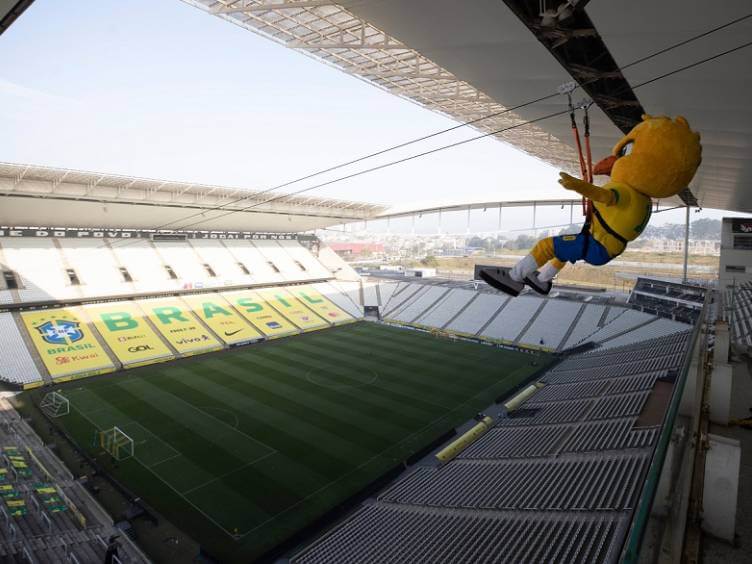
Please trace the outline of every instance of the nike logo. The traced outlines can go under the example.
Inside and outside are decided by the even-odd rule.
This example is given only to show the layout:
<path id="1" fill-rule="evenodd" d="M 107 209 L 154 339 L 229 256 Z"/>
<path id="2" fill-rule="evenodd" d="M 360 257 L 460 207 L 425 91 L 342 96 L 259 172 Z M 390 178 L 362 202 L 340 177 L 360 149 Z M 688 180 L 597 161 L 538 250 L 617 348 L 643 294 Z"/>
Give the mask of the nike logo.
<path id="1" fill-rule="evenodd" d="M 225 331 L 224 334 L 226 336 L 232 336 L 242 331 L 243 330 L 242 328 L 231 332 Z"/>

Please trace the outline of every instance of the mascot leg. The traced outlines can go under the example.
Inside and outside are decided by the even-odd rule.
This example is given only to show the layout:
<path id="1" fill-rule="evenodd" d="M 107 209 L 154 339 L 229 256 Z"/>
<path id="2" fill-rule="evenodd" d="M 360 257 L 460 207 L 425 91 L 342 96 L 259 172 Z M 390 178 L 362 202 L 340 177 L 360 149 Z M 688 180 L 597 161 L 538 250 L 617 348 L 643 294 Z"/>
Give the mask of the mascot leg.
<path id="1" fill-rule="evenodd" d="M 556 258 L 553 258 L 540 269 L 537 277 L 539 281 L 543 283 L 551 281 L 564 267 L 567 264 Z"/>
<path id="2" fill-rule="evenodd" d="M 518 296 L 526 283 L 535 291 L 542 294 L 549 294 L 551 287 L 551 279 L 544 281 L 539 281 L 535 270 L 555 259 L 553 239 L 549 237 L 539 241 L 532 250 L 530 254 L 524 257 L 509 270 L 502 268 L 490 268 L 482 270 L 480 274 L 481 278 L 493 287 L 514 296 Z"/>

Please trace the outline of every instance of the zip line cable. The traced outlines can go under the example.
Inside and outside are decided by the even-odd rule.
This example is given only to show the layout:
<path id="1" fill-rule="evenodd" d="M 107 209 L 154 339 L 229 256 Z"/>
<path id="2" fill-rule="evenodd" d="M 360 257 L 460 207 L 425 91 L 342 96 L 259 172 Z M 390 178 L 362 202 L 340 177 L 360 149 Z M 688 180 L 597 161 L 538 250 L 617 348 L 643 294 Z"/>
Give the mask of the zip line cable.
<path id="1" fill-rule="evenodd" d="M 568 108 L 544 116 L 509 126 L 470 138 L 419 153 L 400 159 L 372 167 L 289 193 L 281 194 L 257 203 L 235 210 L 231 210 L 212 218 L 204 218 L 198 221 L 182 226 L 178 229 L 183 229 L 219 219 L 235 213 L 242 212 L 281 199 L 318 189 L 333 184 L 410 161 L 448 149 L 453 148 L 494 135 L 569 113 Z M 634 90 L 703 64 L 748 47 L 752 44 L 752 40 L 738 46 L 683 66 L 644 81 L 630 87 Z M 613 94 L 619 94 L 618 90 Z"/>
<path id="2" fill-rule="evenodd" d="M 534 104 L 558 97 L 560 93 L 556 92 L 465 122 L 392 146 L 359 157 L 306 175 L 230 201 L 167 223 L 157 226 L 155 230 L 163 229 L 176 223 L 188 220 L 198 216 L 203 216 L 209 212 L 218 210 L 242 201 L 292 185 L 384 154 L 472 125 Z M 639 64 L 722 30 L 752 17 L 751 13 L 671 45 L 653 53 L 622 66 L 619 70 L 624 70 Z M 593 78 L 576 87 L 578 88 L 594 82 L 599 78 Z M 186 226 L 176 228 L 183 230 Z"/>

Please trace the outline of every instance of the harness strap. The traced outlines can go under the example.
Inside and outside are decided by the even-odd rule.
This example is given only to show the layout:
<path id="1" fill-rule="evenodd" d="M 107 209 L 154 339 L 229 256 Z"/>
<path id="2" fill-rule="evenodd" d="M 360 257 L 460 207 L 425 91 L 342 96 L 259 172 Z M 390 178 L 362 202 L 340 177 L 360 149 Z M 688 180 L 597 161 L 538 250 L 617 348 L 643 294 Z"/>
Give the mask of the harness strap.
<path id="1" fill-rule="evenodd" d="M 592 209 L 594 217 L 598 220 L 601 225 L 606 231 L 608 233 L 615 238 L 620 242 L 626 247 L 629 241 L 617 232 L 607 224 L 601 215 L 597 207 L 593 206 Z"/>

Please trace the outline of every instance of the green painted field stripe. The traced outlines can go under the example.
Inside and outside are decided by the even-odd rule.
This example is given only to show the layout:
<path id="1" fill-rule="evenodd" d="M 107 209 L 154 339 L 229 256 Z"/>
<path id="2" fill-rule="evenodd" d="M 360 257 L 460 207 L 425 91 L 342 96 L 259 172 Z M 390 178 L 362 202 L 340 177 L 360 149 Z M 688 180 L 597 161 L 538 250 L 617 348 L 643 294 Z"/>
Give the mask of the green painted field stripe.
<path id="1" fill-rule="evenodd" d="M 334 441 L 330 435 L 322 435 L 319 430 L 303 423 L 294 416 L 256 399 L 245 395 L 245 386 L 230 374 L 213 372 L 205 374 L 205 379 L 195 378 L 187 378 L 181 382 L 185 385 L 224 402 L 239 411 L 243 410 L 268 423 L 279 436 L 278 440 L 269 442 L 279 451 L 286 454 L 292 460 L 297 456 L 302 456 L 302 460 L 311 465 L 318 474 L 328 477 L 339 472 L 342 467 L 350 464 L 347 454 L 334 449 L 339 440 Z"/>
<path id="2" fill-rule="evenodd" d="M 428 415 L 443 411 L 448 407 L 418 396 L 405 390 L 405 386 L 395 385 L 388 386 L 382 385 L 378 379 L 374 385 L 369 387 L 371 391 L 378 393 L 388 401 L 387 409 L 398 410 L 400 405 L 411 414 L 418 410 Z M 327 371 L 346 376 L 348 370 L 357 369 L 351 365 L 347 366 L 331 364 L 331 363 L 309 355 L 300 354 L 288 349 L 280 359 L 297 361 L 303 366 L 307 365 L 312 369 L 317 369 Z M 422 418 L 420 414 L 415 415 Z M 378 373 L 378 368 L 374 368 Z"/>
<path id="3" fill-rule="evenodd" d="M 317 347 L 312 349 L 304 344 L 297 344 L 292 350 L 297 354 L 323 361 L 334 358 L 342 360 L 342 366 L 359 372 L 372 369 L 381 377 L 373 383 L 374 387 L 388 389 L 410 398 L 419 398 L 423 401 L 447 409 L 451 407 L 456 394 L 465 394 L 469 388 L 480 386 L 480 382 L 464 383 L 458 382 L 455 375 L 444 370 L 425 368 L 408 361 L 395 359 L 395 362 L 377 362 L 364 355 L 360 357 L 351 354 L 359 351 L 353 346 L 351 353 L 347 354 Z"/>
<path id="4" fill-rule="evenodd" d="M 241 466 L 248 461 L 235 456 L 232 452 L 218 448 L 215 442 L 196 434 L 196 428 L 190 424 L 190 415 L 183 410 L 171 409 L 169 413 L 162 404 L 158 405 L 152 400 L 147 402 L 136 395 L 129 389 L 131 385 L 124 387 L 117 386 L 108 390 L 113 394 L 107 397 L 110 402 L 123 408 L 128 406 L 129 412 L 134 414 L 133 418 L 181 453 L 184 457 L 180 472 L 176 474 L 167 471 L 174 465 L 169 462 L 154 469 L 162 478 L 169 482 L 180 492 L 203 482 L 228 469 Z"/>
<path id="5" fill-rule="evenodd" d="M 345 348 L 340 345 L 335 348 L 329 348 L 320 344 L 314 347 L 306 343 L 295 343 L 291 348 L 321 359 L 332 356 L 339 358 L 350 358 L 356 364 L 362 366 L 367 363 L 376 363 L 382 373 L 386 370 L 399 374 L 398 382 L 409 387 L 415 392 L 420 392 L 428 397 L 436 393 L 451 401 L 455 393 L 461 393 L 471 387 L 504 377 L 504 369 L 499 369 L 492 372 L 470 363 L 466 364 L 461 371 L 456 370 L 443 355 L 434 355 L 423 360 L 415 356 L 393 353 L 380 353 L 374 356 L 372 346 L 359 343 L 351 343 Z"/>
<path id="6" fill-rule="evenodd" d="M 399 418 L 407 424 L 421 421 L 425 412 L 432 413 L 436 411 L 437 407 L 433 405 L 416 405 L 414 398 L 396 394 L 391 391 L 370 386 L 367 394 L 361 389 L 339 389 L 338 392 L 349 397 L 349 401 L 360 402 L 365 402 L 381 410 L 399 414 Z M 301 359 L 288 350 L 282 352 L 270 349 L 265 352 L 263 358 L 255 357 L 254 362 L 267 364 L 303 380 L 311 369 L 322 370 L 330 370 L 341 374 L 342 367 L 336 367 L 329 363 L 316 361 L 315 359 Z M 295 361 L 293 366 L 291 360 Z"/>
<path id="7" fill-rule="evenodd" d="M 411 339 L 400 338 L 394 335 L 370 335 L 364 338 L 357 334 L 343 335 L 342 341 L 346 343 L 350 341 L 359 341 L 369 343 L 373 350 L 386 351 L 395 350 L 409 353 L 415 356 L 430 360 L 432 356 L 439 354 L 448 359 L 448 363 L 460 370 L 469 362 L 484 362 L 490 359 L 499 360 L 498 350 L 493 347 L 480 345 L 472 343 L 456 342 L 434 337 L 428 337 L 418 332 L 411 332 Z M 529 360 L 529 356 L 522 353 L 511 353 L 514 355 L 511 359 Z"/>
<path id="8" fill-rule="evenodd" d="M 293 399 L 308 411 L 312 412 L 313 420 L 317 422 L 319 417 L 336 420 L 337 426 L 352 424 L 354 420 L 373 427 L 374 433 L 366 433 L 366 440 L 370 437 L 374 440 L 390 440 L 397 434 L 405 432 L 407 427 L 396 424 L 390 421 L 384 421 L 384 409 L 371 407 L 362 402 L 355 403 L 345 396 L 346 400 L 330 399 L 329 395 L 324 393 L 329 389 L 312 383 L 304 377 L 290 372 L 282 372 L 273 367 L 272 363 L 249 358 L 243 366 L 216 358 L 209 364 L 218 370 L 234 372 L 239 378 L 262 388 L 281 397 Z"/>
<path id="9" fill-rule="evenodd" d="M 233 387 L 237 391 L 242 390 L 242 397 L 252 397 L 256 400 L 272 407 L 277 411 L 287 413 L 297 426 L 306 425 L 313 426 L 319 435 L 317 440 L 327 448 L 338 441 L 344 443 L 344 449 L 353 457 L 367 456 L 371 452 L 360 445 L 367 444 L 369 438 L 379 444 L 388 443 L 383 437 L 363 435 L 360 441 L 350 441 L 342 435 L 344 425 L 342 421 L 331 417 L 323 413 L 313 411 L 295 398 L 265 388 L 256 381 L 249 380 L 245 371 L 238 369 L 227 363 L 217 360 L 211 364 L 218 370 L 214 374 L 220 373 L 225 377 L 233 378 L 237 385 Z M 224 385 L 225 380 L 217 381 L 217 385 Z"/>

